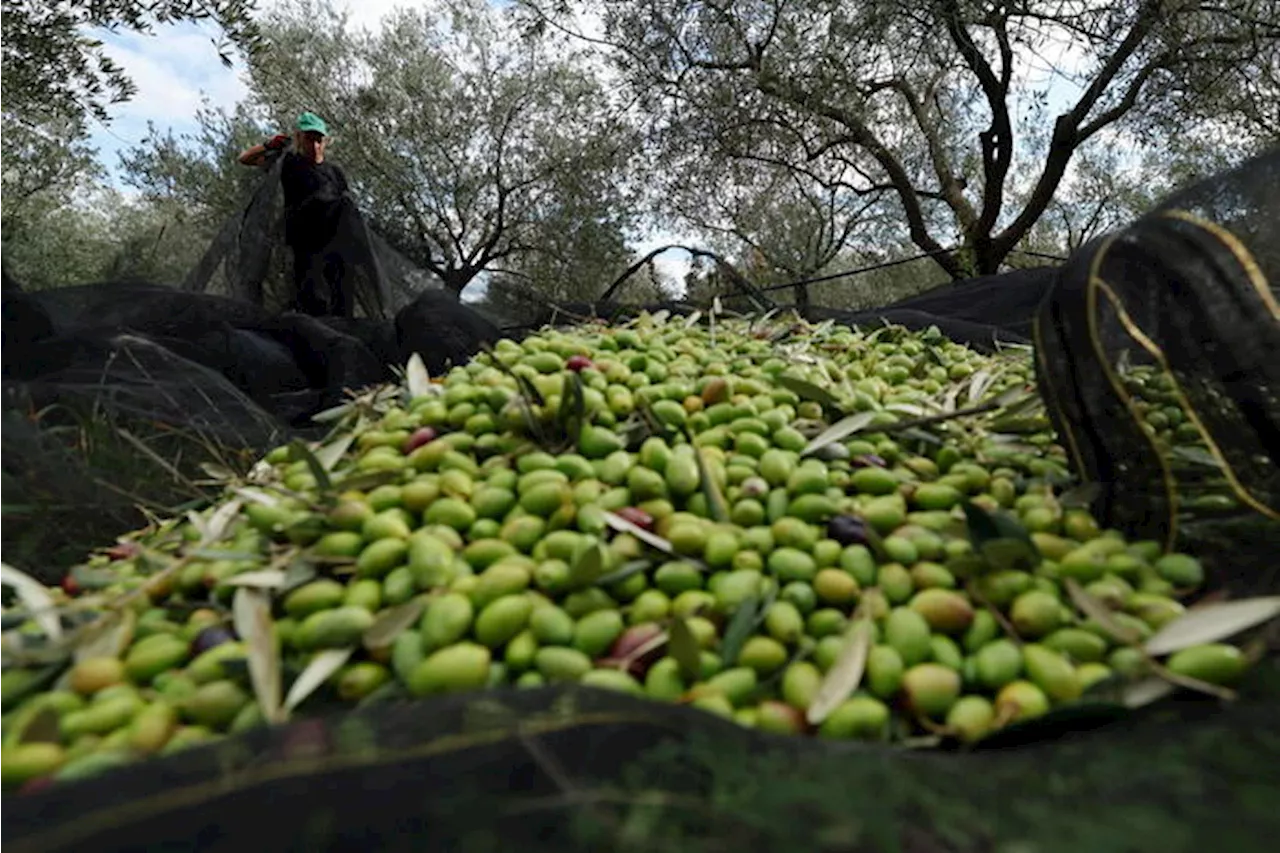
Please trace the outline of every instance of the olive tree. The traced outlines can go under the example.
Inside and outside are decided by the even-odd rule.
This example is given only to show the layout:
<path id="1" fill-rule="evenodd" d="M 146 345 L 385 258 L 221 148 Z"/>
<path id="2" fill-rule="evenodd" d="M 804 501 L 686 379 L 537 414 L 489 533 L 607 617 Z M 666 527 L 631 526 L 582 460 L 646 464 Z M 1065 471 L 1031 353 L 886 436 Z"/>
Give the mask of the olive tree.
<path id="1" fill-rule="evenodd" d="M 1234 149 L 1239 157 L 1275 139 L 1280 125 L 1280 27 L 1272 0 L 1121 0 L 1109 4 L 1080 0 L 744 0 L 521 0 L 533 28 L 567 31 L 605 51 L 620 77 L 653 117 L 653 133 L 670 151 L 703 151 L 709 159 L 767 159 L 770 165 L 803 174 L 817 168 L 836 175 L 849 193 L 881 199 L 892 208 L 902 230 L 952 277 L 994 272 L 1045 215 L 1081 151 L 1108 140 L 1139 154 L 1160 153 L 1171 133 Z"/>
<path id="2" fill-rule="evenodd" d="M 117 207 L 121 199 L 102 187 L 103 171 L 89 142 L 89 121 L 110 122 L 110 106 L 131 99 L 136 90 L 125 69 L 112 62 L 94 33 L 101 30 L 151 32 L 155 25 L 209 19 L 219 24 L 222 40 L 218 47 L 226 63 L 233 45 L 251 51 L 257 48 L 257 31 L 251 17 L 256 0 L 16 0 L 4 0 L 0 25 L 4 46 L 0 67 L 0 85 L 3 89 L 2 120 L 5 147 L 0 205 L 6 269 L 34 286 L 51 286 L 85 280 L 99 273 L 95 259 L 112 251 L 111 229 L 120 223 L 105 210 L 99 216 L 90 206 Z"/>
<path id="3" fill-rule="evenodd" d="M 6 114 L 36 108 L 38 112 L 83 118 L 89 115 L 102 121 L 109 120 L 108 106 L 130 99 L 137 90 L 125 71 L 103 52 L 103 43 L 93 35 L 93 30 L 153 32 L 155 25 L 206 20 L 218 23 L 223 39 L 217 44 L 224 63 L 230 65 L 233 46 L 253 50 L 260 44 L 253 16 L 257 0 L 8 0 L 3 0 L 0 28 L 4 44 L 2 72 Z"/>
<path id="4" fill-rule="evenodd" d="M 331 127 L 333 159 L 342 164 L 366 215 L 391 244 L 459 295 L 483 273 L 522 278 L 560 297 L 590 286 L 572 271 L 584 255 L 598 264 L 625 260 L 623 235 L 633 218 L 626 180 L 628 162 L 639 139 L 592 69 L 544 39 L 522 38 L 508 23 L 508 14 L 480 0 L 448 0 L 423 9 L 392 12 L 375 32 L 352 32 L 343 13 L 322 1 L 303 0 L 278 9 L 262 21 L 271 45 L 252 61 L 252 91 L 284 129 L 302 109 L 319 112 Z"/>

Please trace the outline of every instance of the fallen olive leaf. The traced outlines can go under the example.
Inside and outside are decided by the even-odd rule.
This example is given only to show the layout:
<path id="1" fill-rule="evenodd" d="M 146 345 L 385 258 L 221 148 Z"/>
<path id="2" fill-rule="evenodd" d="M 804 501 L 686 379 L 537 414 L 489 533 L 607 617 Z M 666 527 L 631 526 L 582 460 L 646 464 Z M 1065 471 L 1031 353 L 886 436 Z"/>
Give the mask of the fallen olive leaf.
<path id="1" fill-rule="evenodd" d="M 697 679 L 701 669 L 701 660 L 700 649 L 697 641 L 683 618 L 676 617 L 672 622 L 668 631 L 669 640 L 668 645 L 670 656 L 678 663 L 682 676 L 691 683 Z"/>
<path id="2" fill-rule="evenodd" d="M 736 609 L 725 630 L 721 644 L 720 653 L 726 667 L 731 667 L 736 663 L 739 652 L 755 626 L 761 603 L 760 598 L 752 596 L 744 600 Z"/>
<path id="3" fill-rule="evenodd" d="M 44 585 L 8 564 L 0 563 L 0 580 L 3 584 L 14 588 L 19 599 L 44 633 L 49 639 L 56 642 L 62 638 L 62 629 L 56 605 Z"/>
<path id="4" fill-rule="evenodd" d="M 847 437 L 863 430 L 870 426 L 875 417 L 876 413 L 872 412 L 858 412 L 839 421 L 812 439 L 801 452 L 802 456 L 809 455 L 828 445 L 842 440 Z"/>
<path id="5" fill-rule="evenodd" d="M 427 604 L 423 598 L 416 598 L 402 604 L 381 611 L 375 618 L 374 622 L 365 632 L 362 639 L 363 645 L 369 650 L 389 647 L 399 634 L 418 621 Z"/>
<path id="6" fill-rule="evenodd" d="M 1267 622 L 1280 616 L 1280 596 L 1270 596 L 1208 605 L 1191 609 L 1166 624 L 1146 641 L 1144 648 L 1148 654 L 1159 657 L 1188 647 L 1222 640 Z"/>
<path id="7" fill-rule="evenodd" d="M 674 554 L 674 549 L 670 542 L 634 524 L 622 517 L 610 511 L 604 511 L 605 522 L 616 531 L 629 533 L 654 548 L 668 554 Z"/>
<path id="8" fill-rule="evenodd" d="M 411 400 L 432 394 L 430 375 L 420 354 L 414 351 L 407 362 L 405 372 L 406 386 Z"/>
<path id="9" fill-rule="evenodd" d="M 284 702 L 284 711 L 289 712 L 295 709 L 308 697 L 344 665 L 356 651 L 353 647 L 343 649 L 330 649 L 317 653 L 292 685 Z"/>
<path id="10" fill-rule="evenodd" d="M 270 596 L 261 590 L 242 587 L 236 591 L 233 601 L 234 628 L 245 644 L 251 681 L 264 718 L 270 723 L 282 722 L 285 718 L 280 704 L 281 676 L 280 650 L 273 627 Z"/>
<path id="11" fill-rule="evenodd" d="M 1112 617 L 1111 612 L 1105 605 L 1086 591 L 1073 578 L 1066 578 L 1064 584 L 1067 591 L 1072 600 L 1085 616 L 1095 620 L 1101 628 L 1119 642 L 1132 645 L 1140 641 L 1139 635 L 1132 629 L 1119 623 Z"/>
<path id="12" fill-rule="evenodd" d="M 857 689 L 862 680 L 868 655 L 874 642 L 873 623 L 869 616 L 863 615 L 856 620 L 847 633 L 838 656 L 821 683 L 806 714 L 807 721 L 812 725 L 820 724 Z"/>

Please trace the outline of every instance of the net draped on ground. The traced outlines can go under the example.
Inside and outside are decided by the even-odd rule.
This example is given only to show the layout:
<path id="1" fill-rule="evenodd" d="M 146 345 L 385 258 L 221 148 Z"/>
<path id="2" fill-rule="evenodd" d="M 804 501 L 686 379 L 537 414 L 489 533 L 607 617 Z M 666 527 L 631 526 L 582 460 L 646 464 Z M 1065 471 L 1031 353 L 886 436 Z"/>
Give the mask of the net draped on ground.
<path id="1" fill-rule="evenodd" d="M 20 850 L 137 849 L 565 849 L 1002 851 L 1263 849 L 1280 828 L 1273 802 L 1280 791 L 1280 667 L 1273 651 L 1232 707 L 1185 697 L 1112 722 L 1083 717 L 1025 731 L 1023 743 L 966 754 L 926 753 L 763 736 L 695 711 L 572 688 L 450 697 L 252 732 L 223 743 L 6 803 L 5 838 Z M 1280 549 L 1280 362 L 1280 153 L 1272 153 L 1175 196 L 1126 229 L 1086 244 L 1065 266 L 951 284 L 871 313 L 812 308 L 809 319 L 929 328 L 979 348 L 1034 342 L 1039 389 L 1080 480 L 1096 485 L 1095 513 L 1109 526 L 1176 542 L 1206 562 L 1211 587 L 1241 595 L 1280 594 Z M 434 290 L 349 209 L 339 238 L 351 242 L 363 318 L 327 320 L 277 313 L 280 252 L 268 237 L 277 205 L 268 179 L 238 225 L 229 225 L 183 290 L 102 285 L 33 294 L 5 291 L 5 546 L 44 547 L 37 522 L 11 524 L 10 494 L 84 516 L 99 501 L 115 532 L 134 499 L 117 469 L 93 470 L 55 431 L 87 429 L 81 413 L 109 416 L 118 427 L 101 441 L 208 441 L 247 458 L 308 429 L 309 416 L 341 400 L 344 390 L 389 380 L 411 352 L 420 352 L 434 374 L 519 329 L 637 312 L 626 303 L 541 305 L 522 318 L 489 317 Z M 1172 454 L 1162 442 L 1184 425 L 1168 413 L 1175 405 L 1189 414 L 1202 446 Z M 1136 377 L 1154 368 L 1168 369 L 1156 400 Z M 691 315 L 694 305 L 647 306 Z"/>

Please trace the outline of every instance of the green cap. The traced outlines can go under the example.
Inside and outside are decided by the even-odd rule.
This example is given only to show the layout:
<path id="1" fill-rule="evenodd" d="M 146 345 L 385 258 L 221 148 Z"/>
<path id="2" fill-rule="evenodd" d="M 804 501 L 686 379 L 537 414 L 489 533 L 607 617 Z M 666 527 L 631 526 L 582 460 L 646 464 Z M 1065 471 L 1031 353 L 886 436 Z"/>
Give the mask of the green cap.
<path id="1" fill-rule="evenodd" d="M 311 112 L 304 112 L 299 116 L 297 124 L 297 130 L 303 132 L 317 132 L 323 135 L 327 135 L 327 126 L 323 119 Z"/>

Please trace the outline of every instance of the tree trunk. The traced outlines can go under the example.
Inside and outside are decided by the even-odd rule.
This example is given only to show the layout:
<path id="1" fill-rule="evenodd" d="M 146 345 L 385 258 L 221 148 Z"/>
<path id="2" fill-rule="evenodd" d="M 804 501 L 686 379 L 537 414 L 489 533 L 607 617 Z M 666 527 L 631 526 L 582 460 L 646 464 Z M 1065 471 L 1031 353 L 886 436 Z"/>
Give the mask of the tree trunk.
<path id="1" fill-rule="evenodd" d="M 19 281 L 10 273 L 10 265 L 6 256 L 0 256 L 0 274 L 3 280 L 3 293 L 20 293 L 24 291 Z"/>
<path id="2" fill-rule="evenodd" d="M 475 274 L 463 269 L 448 269 L 440 276 L 445 290 L 451 294 L 454 298 L 460 301 L 462 292 L 473 280 Z"/>
<path id="3" fill-rule="evenodd" d="M 795 297 L 795 306 L 797 311 L 803 316 L 807 316 L 810 306 L 810 299 L 809 288 L 807 284 L 798 284 L 793 288 Z"/>

